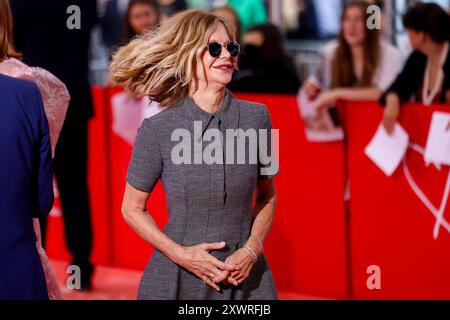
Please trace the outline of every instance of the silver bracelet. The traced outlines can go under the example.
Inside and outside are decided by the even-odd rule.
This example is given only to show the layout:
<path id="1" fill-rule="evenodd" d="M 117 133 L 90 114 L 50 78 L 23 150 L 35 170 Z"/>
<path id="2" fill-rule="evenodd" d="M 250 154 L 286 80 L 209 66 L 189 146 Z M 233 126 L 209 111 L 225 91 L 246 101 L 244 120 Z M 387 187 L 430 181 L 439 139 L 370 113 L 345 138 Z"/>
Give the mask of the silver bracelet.
<path id="1" fill-rule="evenodd" d="M 256 254 L 250 247 L 246 246 L 242 247 L 247 251 L 252 258 L 255 263 L 257 262 L 257 258 L 258 258 Z"/>
<path id="2" fill-rule="evenodd" d="M 264 250 L 264 247 L 262 242 L 258 237 L 254 236 L 257 240 L 259 243 L 261 248 L 261 252 L 265 251 Z"/>

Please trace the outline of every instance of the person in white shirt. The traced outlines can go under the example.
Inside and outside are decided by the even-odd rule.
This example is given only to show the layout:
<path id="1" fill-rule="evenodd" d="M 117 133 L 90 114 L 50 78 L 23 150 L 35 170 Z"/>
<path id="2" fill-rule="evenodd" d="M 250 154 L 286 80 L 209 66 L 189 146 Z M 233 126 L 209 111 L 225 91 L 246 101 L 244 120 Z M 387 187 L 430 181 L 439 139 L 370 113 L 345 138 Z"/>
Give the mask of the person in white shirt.
<path id="1" fill-rule="evenodd" d="M 327 44 L 324 49 L 322 61 L 314 74 L 309 77 L 302 88 L 310 100 L 315 100 L 316 108 L 320 110 L 334 107 L 337 100 L 378 100 L 382 94 L 391 84 L 395 79 L 403 64 L 400 51 L 390 44 L 380 39 L 380 30 L 368 28 L 366 22 L 368 18 L 367 9 L 369 5 L 366 1 L 351 1 L 346 4 L 343 10 L 341 22 L 341 31 L 338 39 Z"/>

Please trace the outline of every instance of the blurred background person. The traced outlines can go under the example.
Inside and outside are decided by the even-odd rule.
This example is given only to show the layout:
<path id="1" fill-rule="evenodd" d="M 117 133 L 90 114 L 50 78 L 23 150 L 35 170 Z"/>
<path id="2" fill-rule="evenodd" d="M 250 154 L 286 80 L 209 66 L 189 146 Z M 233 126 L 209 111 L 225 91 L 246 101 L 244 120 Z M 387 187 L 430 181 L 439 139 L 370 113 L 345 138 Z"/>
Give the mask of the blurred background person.
<path id="1" fill-rule="evenodd" d="M 121 45 L 123 40 L 124 34 L 123 26 L 125 22 L 125 18 L 129 0 L 107 0 L 102 17 L 100 18 L 100 22 L 102 33 L 102 38 L 103 42 L 108 49 L 111 55 L 117 47 Z"/>
<path id="2" fill-rule="evenodd" d="M 392 45 L 380 39 L 380 32 L 376 29 L 369 30 L 365 25 L 368 18 L 367 10 L 368 4 L 364 1 L 349 1 L 344 7 L 341 22 L 341 30 L 338 40 L 327 44 L 324 50 L 322 60 L 316 72 L 308 78 L 303 88 L 310 100 L 315 100 L 316 107 L 320 110 L 336 106 L 337 100 L 378 100 L 382 94 L 389 86 L 397 75 L 402 64 L 401 53 Z M 335 114 L 331 114 L 335 119 Z"/>
<path id="3" fill-rule="evenodd" d="M 142 35 L 149 31 L 153 30 L 155 27 L 159 25 L 161 17 L 160 9 L 156 0 L 130 0 L 128 6 L 126 14 L 125 27 L 124 42 L 127 43 L 133 38 L 138 35 Z"/>
<path id="4" fill-rule="evenodd" d="M 89 196 L 87 184 L 87 158 L 88 120 L 93 114 L 93 109 L 90 84 L 88 78 L 88 51 L 91 30 L 96 22 L 97 15 L 96 1 L 88 0 L 63 0 L 53 1 L 15 0 L 10 3 L 13 14 L 15 43 L 18 49 L 23 55 L 23 61 L 30 66 L 39 66 L 49 71 L 57 77 L 67 86 L 71 99 L 67 114 L 55 152 L 54 169 L 60 196 L 65 225 L 65 232 L 67 244 L 73 258 L 72 265 L 80 266 L 81 274 L 81 289 L 90 289 L 93 269 L 90 259 L 92 244 L 92 230 L 91 226 Z M 81 28 L 70 30 L 66 24 L 70 16 L 66 10 L 72 5 L 76 5 L 80 8 L 81 14 L 80 18 Z M 41 222 L 43 241 L 45 246 L 46 217 Z"/>
<path id="5" fill-rule="evenodd" d="M 403 23 L 408 35 L 413 51 L 409 57 L 403 70 L 392 85 L 381 98 L 380 103 L 385 106 L 383 122 L 386 129 L 389 133 L 393 132 L 395 124 L 400 113 L 400 105 L 411 100 L 426 105 L 437 103 L 450 103 L 450 55 L 449 51 L 450 33 L 450 18 L 446 11 L 434 3 L 419 3 L 407 11 L 403 18 Z"/>
<path id="6" fill-rule="evenodd" d="M 263 24 L 251 28 L 243 35 L 243 51 L 239 65 L 239 70 L 235 73 L 232 83 L 228 86 L 230 90 L 240 92 L 287 93 L 296 93 L 300 85 L 293 59 L 284 51 L 282 34 L 276 26 L 272 24 Z"/>
<path id="7" fill-rule="evenodd" d="M 228 22 L 234 29 L 236 32 L 236 38 L 238 42 L 240 42 L 241 36 L 241 26 L 239 18 L 236 12 L 231 6 L 227 5 L 223 6 L 222 6 L 212 9 L 212 13 Z"/>

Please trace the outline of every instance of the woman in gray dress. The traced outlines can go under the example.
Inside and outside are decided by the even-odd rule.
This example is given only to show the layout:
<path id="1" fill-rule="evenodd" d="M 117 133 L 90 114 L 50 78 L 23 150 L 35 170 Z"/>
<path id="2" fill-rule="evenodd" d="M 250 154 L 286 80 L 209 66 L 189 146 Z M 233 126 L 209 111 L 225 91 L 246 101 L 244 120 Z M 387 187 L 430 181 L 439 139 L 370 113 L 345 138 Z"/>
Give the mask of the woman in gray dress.
<path id="1" fill-rule="evenodd" d="M 138 299 L 219 300 L 278 299 L 271 271 L 263 252 L 263 245 L 273 222 L 277 197 L 273 179 L 277 169 L 270 145 L 276 135 L 272 135 L 270 115 L 263 105 L 237 100 L 226 88 L 236 67 L 239 50 L 232 28 L 220 18 L 200 10 L 189 10 L 175 16 L 166 22 L 157 30 L 133 41 L 115 54 L 110 70 L 114 81 L 124 85 L 131 92 L 158 102 L 165 110 L 143 122 L 139 130 L 128 172 L 122 210 L 125 220 L 141 237 L 156 248 L 142 277 Z M 166 194 L 170 219 L 162 232 L 146 210 L 147 199 L 160 178 Z M 255 200 L 252 205 L 252 197 L 255 192 Z"/>

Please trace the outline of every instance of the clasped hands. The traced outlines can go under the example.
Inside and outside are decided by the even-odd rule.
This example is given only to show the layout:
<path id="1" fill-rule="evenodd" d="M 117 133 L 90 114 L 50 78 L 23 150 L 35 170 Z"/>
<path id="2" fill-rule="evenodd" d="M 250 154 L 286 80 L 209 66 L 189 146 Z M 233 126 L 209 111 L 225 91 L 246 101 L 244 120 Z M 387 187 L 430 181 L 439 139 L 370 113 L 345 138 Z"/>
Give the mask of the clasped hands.
<path id="1" fill-rule="evenodd" d="M 243 248 L 238 249 L 223 262 L 211 255 L 210 251 L 223 249 L 226 245 L 225 241 L 218 243 L 205 243 L 190 247 L 184 247 L 180 258 L 178 264 L 204 281 L 208 285 L 219 292 L 221 291 L 219 284 L 239 286 L 248 279 L 250 273 L 255 264 L 254 260 L 247 250 Z M 261 249 L 257 250 L 257 246 L 249 241 L 246 245 L 259 254 L 263 253 Z"/>

